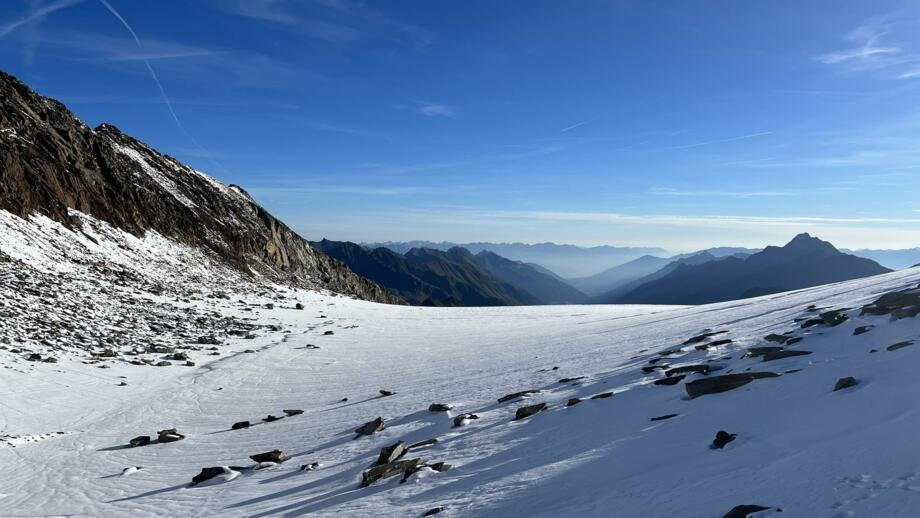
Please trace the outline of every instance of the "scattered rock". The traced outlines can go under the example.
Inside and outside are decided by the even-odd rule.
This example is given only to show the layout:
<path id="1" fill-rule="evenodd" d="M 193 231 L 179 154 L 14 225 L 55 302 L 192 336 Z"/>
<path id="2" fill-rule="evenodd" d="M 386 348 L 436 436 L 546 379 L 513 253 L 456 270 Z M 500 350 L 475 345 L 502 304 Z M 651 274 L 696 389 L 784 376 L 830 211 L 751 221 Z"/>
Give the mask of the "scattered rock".
<path id="1" fill-rule="evenodd" d="M 855 386 L 859 383 L 854 377 L 850 376 L 848 377 L 840 378 L 836 383 L 834 387 L 833 391 L 836 391 Z"/>
<path id="2" fill-rule="evenodd" d="M 174 428 L 170 429 L 161 430 L 157 432 L 158 438 L 159 443 L 168 443 L 178 441 L 184 439 L 185 435 L 181 434 Z"/>
<path id="3" fill-rule="evenodd" d="M 306 309 L 303 303 L 298 302 L 298 303 L 295 304 L 295 309 L 300 310 Z"/>
<path id="4" fill-rule="evenodd" d="M 514 393 L 503 396 L 498 399 L 498 402 L 501 403 L 509 401 L 526 396 L 532 394 L 540 393 L 540 390 L 534 389 L 531 390 L 527 390 Z"/>
<path id="5" fill-rule="evenodd" d="M 611 397 L 613 394 L 613 392 L 606 392 L 598 394 L 596 394 L 589 399 L 593 400 L 600 399 L 605 399 Z"/>
<path id="6" fill-rule="evenodd" d="M 654 417 L 653 417 L 649 420 L 653 421 L 657 421 L 666 420 L 677 416 L 680 414 L 668 414 L 660 416 Z"/>
<path id="7" fill-rule="evenodd" d="M 773 346 L 765 346 L 761 347 L 753 347 L 749 348 L 745 354 L 745 357 L 754 357 L 763 356 L 769 353 L 777 352 L 783 350 L 783 347 Z"/>
<path id="8" fill-rule="evenodd" d="M 579 376 L 575 377 L 566 377 L 559 380 L 559 383 L 568 383 L 580 380 L 585 378 L 585 376 Z"/>
<path id="9" fill-rule="evenodd" d="M 731 434 L 720 429 L 717 433 L 712 443 L 711 447 L 714 449 L 720 449 L 724 448 L 727 444 L 735 440 L 737 434 Z"/>
<path id="10" fill-rule="evenodd" d="M 796 350 L 781 350 L 779 351 L 772 351 L 768 352 L 763 355 L 763 362 L 767 362 L 785 358 L 806 355 L 812 354 L 812 351 Z"/>
<path id="11" fill-rule="evenodd" d="M 438 438 L 432 438 L 426 440 L 420 441 L 412 444 L 406 449 L 410 450 L 438 443 Z"/>
<path id="12" fill-rule="evenodd" d="M 264 422 L 273 422 L 279 420 L 284 418 L 272 415 L 267 415 L 266 417 L 261 420 Z"/>
<path id="13" fill-rule="evenodd" d="M 698 365 L 691 365 L 678 367 L 666 370 L 665 372 L 665 376 L 670 377 L 674 375 L 680 374 L 691 373 L 699 373 L 706 374 L 710 371 L 711 367 L 710 365 L 700 364 Z"/>
<path id="14" fill-rule="evenodd" d="M 164 360 L 157 362 L 155 365 L 159 367 L 171 366 L 172 364 L 171 362 L 166 360 Z"/>
<path id="15" fill-rule="evenodd" d="M 656 380 L 653 383 L 660 386 L 672 386 L 677 384 L 681 381 L 687 377 L 684 375 L 678 375 Z"/>
<path id="16" fill-rule="evenodd" d="M 231 428 L 233 430 L 237 430 L 246 428 L 250 427 L 250 422 L 248 421 L 239 421 L 241 422 L 234 423 Z"/>
<path id="17" fill-rule="evenodd" d="M 572 398 L 567 401 L 566 406 L 566 407 L 570 407 L 576 405 L 581 402 L 582 402 L 582 400 L 578 398 Z"/>
<path id="18" fill-rule="evenodd" d="M 334 335 L 335 334 L 334 331 L 330 330 L 328 330 L 323 333 L 324 336 Z"/>
<path id="19" fill-rule="evenodd" d="M 771 509 L 770 507 L 765 507 L 757 505 L 745 504 L 747 505 L 739 505 L 733 508 L 721 518 L 748 518 L 750 514 Z"/>
<path id="20" fill-rule="evenodd" d="M 151 437 L 146 435 L 140 436 L 134 438 L 129 441 L 129 445 L 132 447 L 136 447 L 148 445 L 151 441 Z"/>
<path id="21" fill-rule="evenodd" d="M 685 341 L 683 345 L 690 345 L 702 342 L 712 336 L 720 334 L 727 333 L 727 330 L 721 330 L 723 331 L 710 332 L 708 331 L 696 336 L 690 338 Z"/>
<path id="22" fill-rule="evenodd" d="M 189 367 L 193 367 L 196 366 L 196 362 L 190 360 L 185 362 L 185 366 Z"/>
<path id="23" fill-rule="evenodd" d="M 890 315 L 892 320 L 916 317 L 920 312 L 920 289 L 915 288 L 905 290 L 886 293 L 874 302 L 863 307 L 861 311 L 861 315 Z"/>
<path id="24" fill-rule="evenodd" d="M 192 485 L 194 486 L 217 477 L 221 477 L 226 481 L 232 480 L 238 476 L 239 476 L 239 472 L 232 469 L 226 466 L 219 467 L 210 467 L 202 468 L 201 472 L 192 479 Z"/>
<path id="25" fill-rule="evenodd" d="M 301 465 L 300 471 L 312 471 L 317 469 L 321 466 L 319 462 L 312 462 L 314 463 L 310 463 Z"/>
<path id="26" fill-rule="evenodd" d="M 527 418 L 545 410 L 549 407 L 545 402 L 521 407 L 517 409 L 514 420 L 521 420 Z"/>
<path id="27" fill-rule="evenodd" d="M 471 420 L 475 420 L 479 419 L 479 415 L 470 413 L 466 413 L 454 417 L 453 423 L 453 427 L 458 427 L 465 426 Z"/>
<path id="28" fill-rule="evenodd" d="M 452 409 L 451 405 L 436 403 L 432 403 L 428 408 L 428 412 L 446 412 Z"/>
<path id="29" fill-rule="evenodd" d="M 400 474 L 415 470 L 421 462 L 421 458 L 413 458 L 415 459 L 401 460 L 374 467 L 362 473 L 362 478 L 361 487 L 366 487 L 378 481 Z"/>
<path id="30" fill-rule="evenodd" d="M 889 346 L 885 349 L 888 351 L 894 351 L 908 346 L 913 345 L 914 342 L 911 340 L 905 340 L 907 341 L 902 341 Z"/>
<path id="31" fill-rule="evenodd" d="M 286 458 L 285 454 L 281 451 L 276 449 L 269 452 L 260 453 L 248 456 L 250 459 L 257 463 L 270 462 L 275 463 L 279 463 L 283 462 Z"/>
<path id="32" fill-rule="evenodd" d="M 797 343 L 802 341 L 805 337 L 794 337 L 787 340 L 785 345 L 789 346 Z"/>
<path id="33" fill-rule="evenodd" d="M 299 409 L 286 409 L 282 411 L 288 416 L 293 416 L 300 415 L 304 413 L 304 411 Z"/>
<path id="34" fill-rule="evenodd" d="M 422 517 L 431 516 L 438 514 L 444 511 L 445 508 L 442 506 L 438 506 L 433 508 L 432 508 L 422 514 Z"/>
<path id="35" fill-rule="evenodd" d="M 772 333 L 764 337 L 766 341 L 778 343 L 785 343 L 790 337 L 790 336 L 774 333 Z"/>
<path id="36" fill-rule="evenodd" d="M 705 395 L 719 393 L 731 390 L 745 385 L 757 379 L 766 378 L 779 377 L 779 374 L 771 372 L 751 372 L 747 373 L 729 374 L 718 376 L 714 376 L 696 380 L 685 384 L 685 388 L 688 395 L 691 399 Z"/>
<path id="37" fill-rule="evenodd" d="M 642 367 L 642 371 L 645 373 L 651 373 L 655 371 L 656 370 L 665 370 L 669 368 L 670 366 L 666 364 L 662 364 L 658 365 L 651 365 Z"/>
<path id="38" fill-rule="evenodd" d="M 386 397 L 390 396 L 395 395 L 395 392 L 390 391 L 381 389 L 379 392 L 382 395 L 380 396 Z"/>
<path id="39" fill-rule="evenodd" d="M 384 420 L 381 416 L 375 419 L 364 424 L 355 430 L 356 433 L 360 435 L 371 435 L 383 429 L 384 427 Z"/>
<path id="40" fill-rule="evenodd" d="M 860 326 L 855 328 L 852 335 L 857 336 L 866 333 L 871 330 L 874 326 L 870 325 L 866 325 L 864 326 Z"/>
<path id="41" fill-rule="evenodd" d="M 392 445 L 381 448 L 381 450 L 377 460 L 374 465 L 379 466 L 393 462 L 404 456 L 408 449 L 403 441 L 399 441 Z"/>
<path id="42" fill-rule="evenodd" d="M 266 303 L 264 306 L 265 309 L 270 309 L 268 310 L 274 309 L 274 304 L 272 303 Z"/>

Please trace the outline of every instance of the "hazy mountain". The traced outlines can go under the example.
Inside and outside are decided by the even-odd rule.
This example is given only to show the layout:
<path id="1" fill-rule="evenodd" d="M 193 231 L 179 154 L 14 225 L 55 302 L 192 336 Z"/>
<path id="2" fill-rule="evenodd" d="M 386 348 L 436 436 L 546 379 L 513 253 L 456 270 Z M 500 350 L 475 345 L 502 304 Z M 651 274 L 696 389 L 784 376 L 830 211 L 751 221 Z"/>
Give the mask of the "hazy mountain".
<path id="1" fill-rule="evenodd" d="M 886 267 L 897 270 L 912 267 L 920 262 L 920 247 L 915 248 L 903 249 L 860 249 L 851 251 L 844 249 L 841 251 L 857 256 L 871 259 Z"/>
<path id="2" fill-rule="evenodd" d="M 663 304 L 702 304 L 743 298 L 803 288 L 885 273 L 892 271 L 871 260 L 842 253 L 829 243 L 805 234 L 800 234 L 783 247 L 768 247 L 762 251 L 745 258 L 730 257 L 697 265 L 680 264 L 672 271 L 658 279 L 644 283 L 608 302 Z"/>
<path id="3" fill-rule="evenodd" d="M 645 255 L 626 263 L 613 267 L 591 276 L 574 278 L 567 280 L 572 286 L 589 295 L 595 296 L 605 293 L 633 280 L 644 277 L 659 270 L 666 265 L 674 260 L 673 258 L 666 258 L 649 255 Z"/>
<path id="4" fill-rule="evenodd" d="M 605 304 L 616 303 L 621 296 L 631 291 L 644 283 L 651 282 L 664 277 L 683 265 L 687 265 L 691 266 L 724 259 L 726 257 L 717 257 L 707 251 L 703 251 L 697 253 L 669 258 L 667 264 L 655 271 L 649 274 L 619 283 L 599 295 L 593 297 L 592 302 Z M 728 257 L 738 257 L 736 256 L 725 256 Z"/>
<path id="5" fill-rule="evenodd" d="M 408 249 L 421 247 L 444 250 L 454 247 L 462 247 L 475 254 L 483 250 L 488 250 L 508 259 L 530 263 L 536 263 L 564 278 L 578 277 L 590 275 L 648 254 L 662 256 L 669 255 L 665 249 L 650 247 L 617 247 L 609 246 L 587 247 L 550 243 L 529 244 L 517 243 L 494 243 L 482 242 L 461 244 L 445 242 L 438 243 L 422 241 L 370 243 L 363 245 L 373 248 L 382 246 L 404 254 Z"/>
<path id="6" fill-rule="evenodd" d="M 476 262 L 486 270 L 496 277 L 528 292 L 544 303 L 549 304 L 576 304 L 588 302 L 588 298 L 585 294 L 563 281 L 553 276 L 541 272 L 532 266 L 518 261 L 512 261 L 492 252 L 484 250 L 474 256 Z"/>

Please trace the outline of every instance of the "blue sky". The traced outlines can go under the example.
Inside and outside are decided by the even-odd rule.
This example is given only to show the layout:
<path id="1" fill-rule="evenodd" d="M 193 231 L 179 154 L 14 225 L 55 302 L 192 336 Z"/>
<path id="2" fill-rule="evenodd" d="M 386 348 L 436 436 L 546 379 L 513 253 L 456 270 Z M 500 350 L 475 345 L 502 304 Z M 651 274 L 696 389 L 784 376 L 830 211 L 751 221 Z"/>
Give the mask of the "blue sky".
<path id="1" fill-rule="evenodd" d="M 270 210 L 310 239 L 504 241 L 663 246 L 678 251 L 718 245 L 759 246 L 784 242 L 797 232 L 809 231 L 844 247 L 920 247 L 920 6 L 917 2 L 813 1 L 482 1 L 222 0 L 141 2 L 122 0 L 5 0 L 0 8 L 0 68 L 64 103 L 92 126 L 105 121 L 226 182 L 242 185 Z"/>

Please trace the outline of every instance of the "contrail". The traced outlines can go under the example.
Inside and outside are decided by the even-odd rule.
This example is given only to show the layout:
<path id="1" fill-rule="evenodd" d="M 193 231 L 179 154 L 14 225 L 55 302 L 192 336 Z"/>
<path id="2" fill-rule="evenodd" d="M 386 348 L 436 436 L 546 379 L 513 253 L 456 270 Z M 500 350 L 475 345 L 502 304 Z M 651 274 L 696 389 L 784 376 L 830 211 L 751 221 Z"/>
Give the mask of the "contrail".
<path id="1" fill-rule="evenodd" d="M 13 22 L 4 27 L 0 28 L 0 37 L 4 37 L 24 25 L 34 20 L 42 18 L 56 11 L 84 2 L 86 0 L 60 0 L 51 3 L 43 7 L 34 10 L 22 19 Z"/>
<path id="2" fill-rule="evenodd" d="M 160 93 L 172 116 L 179 127 L 183 128 L 173 108 L 172 104 L 163 87 L 159 79 L 149 61 L 145 59 L 144 62 L 152 78 L 156 84 Z M 107 0 L 99 0 L 102 5 L 114 16 L 118 19 L 131 35 L 138 47 L 143 50 L 143 47 L 137 35 L 133 29 L 121 15 L 114 8 Z"/>
<path id="3" fill-rule="evenodd" d="M 202 151 L 210 162 L 217 168 L 226 173 L 226 169 L 212 157 L 211 153 L 200 144 L 183 126 L 174 109 L 172 103 L 148 59 L 143 60 L 150 75 L 160 92 L 161 96 L 177 126 L 184 135 L 198 148 Z M 139 49 L 143 50 L 143 46 L 135 31 L 113 6 L 106 0 L 98 0 L 112 15 L 116 17 L 119 21 L 131 35 Z"/>

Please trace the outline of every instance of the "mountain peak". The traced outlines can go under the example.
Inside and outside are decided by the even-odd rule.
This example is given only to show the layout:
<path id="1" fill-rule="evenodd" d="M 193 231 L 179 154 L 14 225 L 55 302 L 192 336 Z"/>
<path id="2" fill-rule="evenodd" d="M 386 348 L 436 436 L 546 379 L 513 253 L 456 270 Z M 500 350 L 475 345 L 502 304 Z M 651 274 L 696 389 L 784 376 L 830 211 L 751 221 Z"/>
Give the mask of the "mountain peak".
<path id="1" fill-rule="evenodd" d="M 824 241 L 805 232 L 797 235 L 782 248 L 785 250 L 803 251 L 816 252 L 820 251 L 840 253 L 831 243 Z"/>

